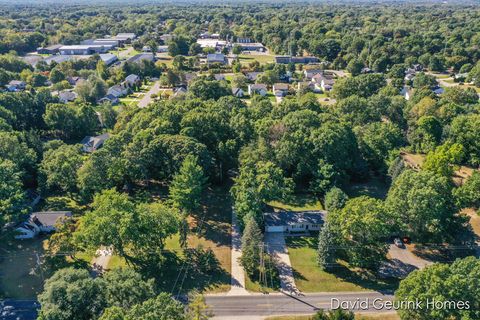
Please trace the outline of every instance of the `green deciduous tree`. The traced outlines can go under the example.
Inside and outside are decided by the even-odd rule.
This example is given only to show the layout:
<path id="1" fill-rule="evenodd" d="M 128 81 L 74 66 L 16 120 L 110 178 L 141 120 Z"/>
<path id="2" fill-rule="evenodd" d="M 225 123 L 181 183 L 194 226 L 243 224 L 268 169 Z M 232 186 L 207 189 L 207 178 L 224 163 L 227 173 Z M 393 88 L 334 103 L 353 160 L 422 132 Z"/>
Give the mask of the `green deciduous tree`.
<path id="1" fill-rule="evenodd" d="M 345 192 L 343 192 L 340 188 L 334 187 L 332 187 L 325 195 L 324 202 L 326 210 L 331 211 L 343 208 L 348 199 L 348 197 Z"/>
<path id="2" fill-rule="evenodd" d="M 444 264 L 435 264 L 424 269 L 415 271 L 409 274 L 407 278 L 401 281 L 398 289 L 395 293 L 396 300 L 401 301 L 421 301 L 423 308 L 402 308 L 398 312 L 402 320 L 416 319 L 420 320 L 441 319 L 476 319 L 480 317 L 480 301 L 478 298 L 480 295 L 480 260 L 474 257 L 469 257 L 464 259 L 458 259 L 452 265 Z M 468 308 L 440 307 L 427 308 L 427 299 L 431 302 L 434 300 L 440 303 L 444 303 L 450 301 L 457 303 L 461 302 L 468 303 Z"/>
<path id="3" fill-rule="evenodd" d="M 373 269 L 377 268 L 382 261 L 386 259 L 386 254 L 388 250 L 388 246 L 383 239 L 389 235 L 389 224 L 391 220 L 389 217 L 382 201 L 364 196 L 350 199 L 343 208 L 329 213 L 327 217 L 327 222 L 338 236 L 338 241 L 341 247 L 340 253 L 345 256 L 347 260 L 351 265 Z"/>
<path id="4" fill-rule="evenodd" d="M 9 160 L 0 159 L 0 225 L 4 226 L 4 223 L 14 221 L 17 216 L 25 211 L 25 201 L 26 201 L 21 178 L 21 174 L 15 164 Z"/>
<path id="5" fill-rule="evenodd" d="M 70 193 L 76 191 L 77 179 L 77 171 L 81 166 L 83 162 L 83 156 L 80 152 L 80 147 L 77 145 L 70 145 L 60 144 L 58 147 L 46 150 L 39 167 L 40 179 L 40 185 L 43 190 L 57 190 Z"/>
<path id="6" fill-rule="evenodd" d="M 87 270 L 81 269 L 66 268 L 58 271 L 50 278 L 45 282 L 44 289 L 42 293 L 37 297 L 42 307 L 39 314 L 39 319 L 44 320 L 76 320 L 97 319 L 100 315 L 106 305 L 106 301 L 103 290 L 101 277 L 96 279 L 91 278 Z"/>
<path id="7" fill-rule="evenodd" d="M 411 170 L 404 170 L 394 181 L 388 193 L 386 204 L 388 210 L 393 217 L 397 228 L 416 241 L 440 241 L 446 239 L 450 239 L 455 232 L 451 231 L 458 227 L 457 220 L 455 216 L 456 210 L 452 193 L 452 184 L 449 178 L 427 171 L 416 172 Z"/>

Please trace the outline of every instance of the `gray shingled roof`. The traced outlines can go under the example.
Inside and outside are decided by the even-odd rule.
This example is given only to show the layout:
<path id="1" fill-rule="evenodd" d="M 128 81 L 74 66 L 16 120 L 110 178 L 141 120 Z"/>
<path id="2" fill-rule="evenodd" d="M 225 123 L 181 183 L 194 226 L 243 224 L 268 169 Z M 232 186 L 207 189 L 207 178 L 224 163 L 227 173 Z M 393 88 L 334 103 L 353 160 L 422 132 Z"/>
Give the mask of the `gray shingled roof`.
<path id="1" fill-rule="evenodd" d="M 325 220 L 326 216 L 326 211 L 280 211 L 274 212 L 264 213 L 265 225 L 268 226 L 283 226 L 297 224 L 323 224 Z"/>

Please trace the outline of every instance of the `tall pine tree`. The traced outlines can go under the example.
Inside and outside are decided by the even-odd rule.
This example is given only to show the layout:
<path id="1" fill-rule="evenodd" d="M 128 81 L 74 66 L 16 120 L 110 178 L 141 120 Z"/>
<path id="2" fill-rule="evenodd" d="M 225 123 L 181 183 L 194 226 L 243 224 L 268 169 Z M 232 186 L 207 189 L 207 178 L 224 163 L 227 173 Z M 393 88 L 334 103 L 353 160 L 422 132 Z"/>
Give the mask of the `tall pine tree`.
<path id="1" fill-rule="evenodd" d="M 240 259 L 241 263 L 245 270 L 250 276 L 254 275 L 258 268 L 260 260 L 260 256 L 261 252 L 260 247 L 262 244 L 262 234 L 254 218 L 251 216 L 249 220 L 248 220 L 242 236 L 242 256 Z"/>
<path id="2" fill-rule="evenodd" d="M 325 223 L 321 230 L 319 234 L 317 254 L 317 260 L 319 267 L 323 270 L 328 270 L 335 262 L 336 258 L 335 253 L 335 249 L 336 237 L 334 232 L 329 223 Z"/>
<path id="3" fill-rule="evenodd" d="M 188 213 L 192 213 L 199 209 L 201 197 L 206 185 L 207 179 L 205 176 L 203 169 L 198 163 L 197 157 L 189 155 L 184 160 L 178 173 L 174 177 L 169 190 L 170 199 L 174 207 Z"/>

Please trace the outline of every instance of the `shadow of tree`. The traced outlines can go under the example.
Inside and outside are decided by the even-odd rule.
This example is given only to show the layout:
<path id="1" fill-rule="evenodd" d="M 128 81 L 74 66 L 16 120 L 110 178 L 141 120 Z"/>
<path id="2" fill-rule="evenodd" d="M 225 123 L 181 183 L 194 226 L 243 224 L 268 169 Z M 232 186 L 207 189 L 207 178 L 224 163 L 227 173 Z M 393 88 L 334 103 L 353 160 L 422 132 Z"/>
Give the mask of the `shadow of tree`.
<path id="1" fill-rule="evenodd" d="M 149 273 L 155 277 L 159 290 L 170 292 L 175 295 L 180 294 L 184 294 L 193 289 L 195 289 L 201 292 L 206 290 L 215 288 L 226 285 L 230 285 L 231 279 L 230 273 L 223 269 L 211 249 L 196 248 L 198 249 L 189 249 L 184 253 L 184 257 L 180 257 L 172 252 L 165 253 L 162 267 L 155 271 L 150 269 Z"/>

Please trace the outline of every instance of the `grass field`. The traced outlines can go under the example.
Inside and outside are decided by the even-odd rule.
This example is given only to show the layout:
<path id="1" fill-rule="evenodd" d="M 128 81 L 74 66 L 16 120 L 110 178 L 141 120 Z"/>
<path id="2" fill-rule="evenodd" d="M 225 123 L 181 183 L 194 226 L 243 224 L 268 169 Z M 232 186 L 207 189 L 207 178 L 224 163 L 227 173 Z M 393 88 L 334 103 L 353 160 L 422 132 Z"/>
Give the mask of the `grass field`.
<path id="1" fill-rule="evenodd" d="M 247 65 L 253 61 L 257 61 L 261 64 L 273 63 L 274 61 L 274 56 L 266 54 L 242 54 L 238 56 L 238 57 L 242 65 Z"/>
<path id="2" fill-rule="evenodd" d="M 157 281 L 163 290 L 177 294 L 186 292 L 194 288 L 204 292 L 211 293 L 224 292 L 230 290 L 231 250 L 231 204 L 230 196 L 226 188 L 216 188 L 205 193 L 204 212 L 190 217 L 189 222 L 191 232 L 188 237 L 188 249 L 203 249 L 195 251 L 201 254 L 202 250 L 212 249 L 216 259 L 216 270 L 205 274 L 194 270 L 179 243 L 179 238 L 178 234 L 166 240 L 165 247 L 166 251 L 163 266 L 158 273 Z M 150 188 L 149 192 L 137 191 L 136 199 L 152 198 L 156 199 L 163 198 L 165 191 L 161 189 Z M 114 255 L 109 262 L 108 269 L 113 269 L 126 266 L 124 259 Z"/>
<path id="3" fill-rule="evenodd" d="M 372 176 L 374 177 L 370 177 L 368 181 L 359 183 L 352 183 L 348 185 L 345 191 L 351 198 L 365 195 L 368 196 L 380 199 L 385 199 L 386 196 L 389 189 L 389 184 L 380 177 Z"/>
<path id="4" fill-rule="evenodd" d="M 323 208 L 322 204 L 318 198 L 311 194 L 296 194 L 292 196 L 292 198 L 287 201 L 279 202 L 281 201 L 272 201 L 267 204 L 276 209 L 294 211 L 318 210 L 322 210 Z"/>
<path id="5" fill-rule="evenodd" d="M 288 249 L 297 287 L 303 292 L 328 292 L 351 291 L 357 291 L 391 289 L 396 287 L 397 283 L 380 280 L 375 277 L 369 272 L 362 270 L 350 269 L 346 263 L 340 261 L 333 272 L 326 272 L 319 269 L 316 259 L 317 237 L 287 237 L 286 240 Z"/>

